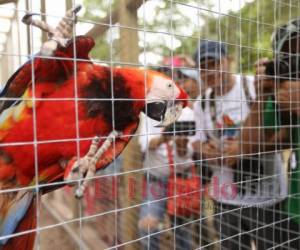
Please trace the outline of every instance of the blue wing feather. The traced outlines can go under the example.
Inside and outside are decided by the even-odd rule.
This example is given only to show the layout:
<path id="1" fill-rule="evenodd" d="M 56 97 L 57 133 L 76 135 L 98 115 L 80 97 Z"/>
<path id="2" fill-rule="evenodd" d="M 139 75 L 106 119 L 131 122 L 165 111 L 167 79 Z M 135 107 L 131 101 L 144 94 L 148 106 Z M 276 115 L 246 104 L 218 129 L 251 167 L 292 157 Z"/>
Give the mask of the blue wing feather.
<path id="1" fill-rule="evenodd" d="M 33 199 L 33 193 L 31 192 L 26 192 L 21 198 L 16 200 L 10 207 L 8 211 L 5 215 L 1 220 L 0 225 L 0 245 L 5 245 L 9 239 L 9 237 L 4 237 L 14 233 L 21 220 L 22 220 L 26 213 Z"/>

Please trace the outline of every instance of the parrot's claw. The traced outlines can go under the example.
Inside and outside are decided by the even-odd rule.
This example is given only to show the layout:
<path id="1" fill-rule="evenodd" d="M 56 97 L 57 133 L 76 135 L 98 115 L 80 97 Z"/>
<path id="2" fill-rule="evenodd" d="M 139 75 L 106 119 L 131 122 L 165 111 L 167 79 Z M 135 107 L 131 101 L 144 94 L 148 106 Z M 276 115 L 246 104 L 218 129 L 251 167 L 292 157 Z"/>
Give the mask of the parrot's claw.
<path id="1" fill-rule="evenodd" d="M 82 198 L 84 193 L 83 186 L 82 185 L 78 187 L 75 191 L 75 196 L 77 199 L 81 199 Z"/>
<path id="2" fill-rule="evenodd" d="M 44 21 L 32 19 L 34 15 L 40 15 L 38 14 L 29 13 L 24 16 L 22 20 L 26 24 L 35 26 L 48 33 L 49 40 L 45 42 L 42 46 L 41 51 L 41 55 L 47 56 L 51 56 L 58 46 L 62 47 L 66 47 L 69 41 L 72 37 L 73 27 L 76 22 L 76 14 L 81 10 L 81 5 L 77 5 L 72 9 L 67 11 L 64 18 L 59 22 L 56 28 L 52 27 Z"/>
<path id="3" fill-rule="evenodd" d="M 75 198 L 82 198 L 85 190 L 87 186 L 90 179 L 95 176 L 96 170 L 96 165 L 99 160 L 103 154 L 107 151 L 117 136 L 122 132 L 112 131 L 106 139 L 99 149 L 98 148 L 99 141 L 99 137 L 95 137 L 93 140 L 89 150 L 87 154 L 83 157 L 76 161 L 73 165 L 69 174 L 65 179 L 65 180 L 69 181 L 81 179 L 83 175 L 85 177 L 81 180 L 78 187 L 75 191 Z"/>
<path id="4" fill-rule="evenodd" d="M 42 45 L 41 49 L 40 54 L 44 56 L 52 56 L 54 51 L 57 49 L 58 45 L 60 45 L 62 47 L 66 47 L 62 45 L 66 44 L 63 42 L 62 44 L 60 40 L 55 38 L 56 37 L 53 37 L 47 41 Z"/>
<path id="5" fill-rule="evenodd" d="M 72 181 L 80 179 L 82 175 L 84 175 L 87 171 L 89 168 L 90 163 L 91 165 L 91 157 L 94 155 L 97 150 L 100 139 L 97 135 L 96 137 L 93 138 L 91 145 L 87 154 L 83 157 L 78 160 L 75 161 L 71 167 L 71 169 L 70 171 L 64 179 L 67 181 Z M 71 185 L 73 184 L 72 182 Z"/>

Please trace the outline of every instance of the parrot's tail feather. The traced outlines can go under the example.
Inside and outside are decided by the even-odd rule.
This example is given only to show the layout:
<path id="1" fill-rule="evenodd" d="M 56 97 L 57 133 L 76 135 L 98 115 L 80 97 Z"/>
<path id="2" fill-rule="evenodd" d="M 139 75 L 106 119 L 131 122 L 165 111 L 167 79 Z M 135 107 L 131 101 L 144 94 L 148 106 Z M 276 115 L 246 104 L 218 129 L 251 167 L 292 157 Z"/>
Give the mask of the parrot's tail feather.
<path id="1" fill-rule="evenodd" d="M 14 249 L 23 250 L 32 250 L 34 245 L 35 237 L 35 232 L 31 232 L 25 233 L 27 231 L 29 231 L 36 228 L 36 203 L 35 199 L 32 199 L 25 215 L 19 223 L 14 233 L 22 233 L 24 232 L 24 234 L 10 238 L 1 249 L 6 250 L 16 250 Z"/>
<path id="2" fill-rule="evenodd" d="M 32 249 L 34 241 L 35 234 L 34 232 L 26 233 L 27 231 L 35 228 L 36 222 L 35 209 L 36 205 L 34 193 L 31 191 L 25 190 L 21 190 L 17 192 L 11 191 L 4 192 L 0 194 L 0 249 L 14 249 L 23 250 Z M 1 183 L 1 191 L 7 190 L 13 187 L 13 183 Z M 21 235 L 15 236 L 13 235 L 21 232 Z"/>

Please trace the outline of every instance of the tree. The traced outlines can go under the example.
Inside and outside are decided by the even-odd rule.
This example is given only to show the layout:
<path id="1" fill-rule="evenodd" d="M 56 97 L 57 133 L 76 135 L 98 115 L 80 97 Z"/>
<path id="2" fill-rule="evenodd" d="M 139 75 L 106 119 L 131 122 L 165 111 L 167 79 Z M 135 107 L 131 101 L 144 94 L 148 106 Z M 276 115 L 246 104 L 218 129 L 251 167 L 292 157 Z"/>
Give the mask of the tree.
<path id="1" fill-rule="evenodd" d="M 287 2 L 281 1 L 257 0 L 252 2 L 246 3 L 244 7 L 238 11 L 234 12 L 230 12 L 226 15 L 213 16 L 209 18 L 201 32 L 201 37 L 207 39 L 216 39 L 228 43 L 229 50 L 236 60 L 236 68 L 238 72 L 249 72 L 253 71 L 253 64 L 258 58 L 265 57 L 272 58 L 271 37 L 276 27 L 292 19 L 296 18 L 299 14 L 300 6 L 297 1 L 291 1 Z"/>
<path id="2" fill-rule="evenodd" d="M 154 63 L 165 56 L 169 56 L 173 54 L 185 54 L 192 55 L 200 39 L 219 40 L 228 43 L 229 50 L 236 62 L 235 66 L 237 71 L 246 73 L 253 71 L 253 64 L 258 58 L 265 57 L 272 57 L 271 40 L 271 35 L 277 26 L 291 19 L 296 18 L 300 9 L 300 5 L 297 0 L 282 1 L 260 0 L 247 0 L 244 6 L 239 11 L 230 11 L 226 13 L 220 13 L 217 11 L 212 11 L 214 6 L 212 0 L 207 1 L 183 0 L 174 2 L 172 1 L 156 1 L 148 0 L 139 8 L 138 13 L 139 20 L 138 27 L 130 27 L 139 29 L 140 62 L 146 57 L 146 64 Z M 96 41 L 97 45 L 92 53 L 93 57 L 102 60 L 111 61 L 119 61 L 118 57 L 120 48 L 119 43 L 119 27 L 114 27 L 104 36 L 99 37 Z M 100 1 L 96 0 L 84 0 L 85 12 L 84 19 L 96 22 L 102 17 L 109 15 L 110 11 L 115 9 L 117 1 L 113 0 Z M 141 53 L 145 51 L 145 56 Z"/>
<path id="3" fill-rule="evenodd" d="M 139 20 L 138 27 L 131 27 L 139 30 L 140 61 L 143 62 L 144 57 L 142 53 L 146 51 L 146 64 L 157 62 L 157 58 L 161 59 L 165 56 L 170 56 L 173 51 L 179 48 L 185 39 L 192 34 L 194 30 L 190 28 L 192 23 L 196 29 L 197 27 L 196 21 L 199 17 L 197 16 L 191 16 L 191 11 L 197 15 L 198 10 L 197 9 L 198 1 L 192 0 L 182 0 L 179 2 L 174 3 L 171 1 L 147 1 L 139 8 L 138 13 Z M 92 56 L 97 59 L 107 61 L 118 61 L 120 49 L 119 42 L 119 27 L 113 27 L 103 36 L 96 38 L 96 47 L 92 52 Z M 84 0 L 85 13 L 84 14 L 84 19 L 94 22 L 98 22 L 100 17 L 104 17 L 117 8 L 117 1 L 108 1 L 88 0 Z M 181 37 L 182 33 L 186 35 L 186 37 Z M 100 25 L 109 25 L 109 23 L 104 24 L 97 24 Z M 188 50 L 180 52 L 189 52 Z M 148 60 L 152 58 L 155 60 Z"/>

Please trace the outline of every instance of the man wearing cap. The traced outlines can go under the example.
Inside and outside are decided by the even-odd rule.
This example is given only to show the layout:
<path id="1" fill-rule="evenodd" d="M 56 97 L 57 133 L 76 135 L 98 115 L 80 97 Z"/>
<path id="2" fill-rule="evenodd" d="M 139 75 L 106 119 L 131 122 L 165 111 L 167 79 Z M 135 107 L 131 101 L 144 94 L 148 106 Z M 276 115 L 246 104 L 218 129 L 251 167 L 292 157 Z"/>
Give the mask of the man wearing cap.
<path id="1" fill-rule="evenodd" d="M 208 167 L 212 170 L 211 183 L 208 190 L 214 202 L 216 232 L 219 232 L 219 241 L 215 244 L 220 244 L 222 249 L 251 249 L 251 242 L 255 242 L 258 249 L 264 249 L 265 241 L 272 241 L 270 234 L 266 235 L 264 230 L 258 230 L 265 218 L 272 219 L 272 210 L 268 211 L 268 207 L 285 199 L 287 192 L 287 184 L 283 176 L 282 159 L 279 153 L 264 154 L 257 156 L 242 155 L 240 150 L 244 142 L 239 139 L 242 129 L 242 123 L 246 120 L 256 96 L 253 77 L 234 74 L 230 72 L 232 62 L 227 51 L 227 45 L 218 41 L 205 41 L 200 42 L 194 58 L 198 66 L 202 83 L 205 87 L 205 91 L 194 104 L 194 108 L 197 132 L 196 136 L 197 140 L 194 144 L 195 152 L 202 163 L 202 168 Z M 260 208 L 267 208 L 262 210 L 264 216 L 261 216 Z"/>

